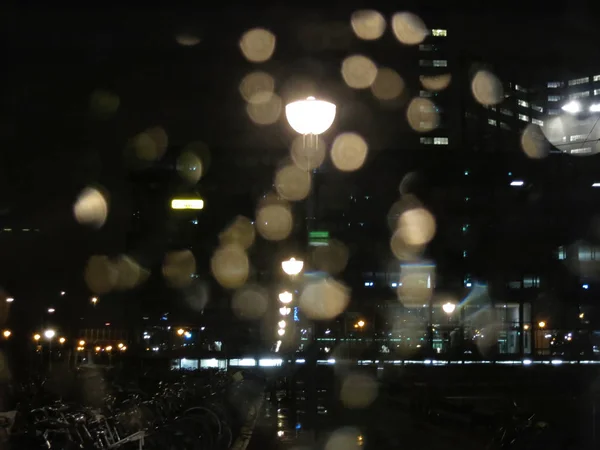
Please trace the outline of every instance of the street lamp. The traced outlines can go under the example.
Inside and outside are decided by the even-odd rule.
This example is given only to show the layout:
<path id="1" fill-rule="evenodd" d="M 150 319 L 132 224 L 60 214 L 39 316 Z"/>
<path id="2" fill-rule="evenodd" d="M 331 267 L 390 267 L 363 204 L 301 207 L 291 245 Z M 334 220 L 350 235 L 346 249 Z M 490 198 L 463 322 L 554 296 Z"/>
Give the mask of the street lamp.
<path id="1" fill-rule="evenodd" d="M 286 327 L 286 323 L 285 320 L 282 320 L 278 322 L 278 327 L 282 329 Z"/>
<path id="2" fill-rule="evenodd" d="M 62 337 L 59 338 L 59 343 L 62 344 L 64 344 L 66 340 L 66 338 Z"/>
<path id="3" fill-rule="evenodd" d="M 110 345 L 108 346 L 104 349 L 108 352 L 112 351 L 112 346 Z"/>
<path id="4" fill-rule="evenodd" d="M 297 133 L 304 135 L 318 135 L 323 133 L 329 129 L 333 123 L 336 113 L 336 106 L 331 103 L 317 99 L 311 96 L 304 100 L 296 101 L 286 105 L 285 113 L 289 124 Z"/>
<path id="5" fill-rule="evenodd" d="M 95 306 L 97 304 L 98 300 L 98 298 L 96 297 L 92 297 L 91 299 L 91 303 Z"/>
<path id="6" fill-rule="evenodd" d="M 582 111 L 582 108 L 581 103 L 575 100 L 573 100 L 563 105 L 561 108 L 564 111 L 571 114 L 576 114 Z"/>
<path id="7" fill-rule="evenodd" d="M 7 299 L 6 297 L 6 302 L 9 303 L 10 303 L 14 302 L 14 298 L 12 297 L 8 297 Z"/>
<path id="8" fill-rule="evenodd" d="M 50 329 L 49 329 L 44 332 L 44 336 L 48 339 L 51 340 L 55 335 L 56 334 L 54 330 Z"/>
<path id="9" fill-rule="evenodd" d="M 4 330 L 3 332 L 3 336 L 7 339 L 11 336 L 12 332 L 9 330 Z"/>
<path id="10" fill-rule="evenodd" d="M 279 293 L 279 301 L 285 305 L 291 303 L 293 299 L 293 294 L 287 291 L 286 291 Z"/>
<path id="11" fill-rule="evenodd" d="M 446 302 L 448 303 L 443 304 L 442 308 L 445 313 L 449 315 L 453 313 L 455 311 L 456 307 L 455 303 L 450 302 Z"/>
<path id="12" fill-rule="evenodd" d="M 291 310 L 291 308 L 284 306 L 279 309 L 279 311 L 282 316 L 286 316 L 290 314 Z"/>
<path id="13" fill-rule="evenodd" d="M 80 347 L 81 345 L 81 347 L 85 346 L 86 342 L 84 340 L 80 340 L 78 343 Z"/>
<path id="14" fill-rule="evenodd" d="M 37 334 L 34 334 L 33 338 L 36 342 L 40 340 L 41 339 L 41 335 L 36 333 Z"/>
<path id="15" fill-rule="evenodd" d="M 118 343 L 117 347 L 120 349 L 122 349 L 124 346 L 124 344 L 122 343 Z"/>
<path id="16" fill-rule="evenodd" d="M 285 329 L 281 328 L 277 330 L 277 332 L 279 336 L 281 336 L 285 335 Z"/>
<path id="17" fill-rule="evenodd" d="M 539 328 L 542 329 L 546 327 L 546 322 L 544 321 L 540 321 L 538 324 Z"/>
<path id="18" fill-rule="evenodd" d="M 52 308 L 48 308 L 47 312 L 50 314 L 52 314 L 56 311 L 55 308 L 51 307 Z"/>
<path id="19" fill-rule="evenodd" d="M 298 275 L 302 270 L 303 268 L 303 260 L 297 260 L 293 257 L 288 260 L 282 261 L 281 265 L 284 272 L 289 275 L 292 276 Z"/>
<path id="20" fill-rule="evenodd" d="M 177 330 L 177 334 L 180 336 L 184 335 L 185 331 L 185 330 L 181 328 Z"/>

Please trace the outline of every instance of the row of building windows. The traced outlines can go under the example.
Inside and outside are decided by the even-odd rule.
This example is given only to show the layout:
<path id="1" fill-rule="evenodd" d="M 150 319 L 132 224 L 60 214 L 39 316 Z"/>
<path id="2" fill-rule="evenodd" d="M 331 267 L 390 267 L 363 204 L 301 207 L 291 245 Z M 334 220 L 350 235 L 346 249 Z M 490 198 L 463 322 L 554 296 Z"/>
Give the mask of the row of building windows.
<path id="1" fill-rule="evenodd" d="M 531 121 L 534 124 L 540 126 L 544 126 L 544 122 L 543 121 L 538 119 L 532 118 Z M 488 124 L 492 126 L 497 126 L 498 122 L 494 119 L 488 119 Z M 529 121 L 529 117 L 525 115 L 519 114 L 519 119 L 523 121 Z M 510 129 L 510 128 L 506 123 L 502 122 L 500 122 L 500 127 L 504 129 Z"/>
<path id="2" fill-rule="evenodd" d="M 448 66 L 447 60 L 419 60 L 419 65 L 422 67 L 447 67 L 447 64 Z"/>

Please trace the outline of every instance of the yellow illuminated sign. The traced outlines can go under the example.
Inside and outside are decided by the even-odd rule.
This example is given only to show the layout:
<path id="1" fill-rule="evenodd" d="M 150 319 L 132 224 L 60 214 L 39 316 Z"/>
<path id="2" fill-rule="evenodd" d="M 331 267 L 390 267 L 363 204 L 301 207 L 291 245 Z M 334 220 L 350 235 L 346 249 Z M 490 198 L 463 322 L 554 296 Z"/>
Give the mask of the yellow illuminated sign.
<path id="1" fill-rule="evenodd" d="M 203 209 L 204 205 L 204 201 L 200 199 L 173 199 L 171 202 L 171 208 L 177 210 L 188 209 L 199 210 Z"/>

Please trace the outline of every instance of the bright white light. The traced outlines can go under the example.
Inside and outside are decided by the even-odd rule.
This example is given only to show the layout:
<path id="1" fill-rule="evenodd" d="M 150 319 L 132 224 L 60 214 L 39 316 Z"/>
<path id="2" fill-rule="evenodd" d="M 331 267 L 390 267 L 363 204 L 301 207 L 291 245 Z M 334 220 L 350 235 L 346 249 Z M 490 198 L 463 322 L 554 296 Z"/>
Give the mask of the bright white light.
<path id="1" fill-rule="evenodd" d="M 318 135 L 323 133 L 328 130 L 333 123 L 336 113 L 336 106 L 331 103 L 315 99 L 314 97 L 309 97 L 305 100 L 297 101 L 286 105 L 286 117 L 290 125 L 297 133 L 305 135 L 311 134 Z"/>
<path id="2" fill-rule="evenodd" d="M 284 291 L 279 294 L 279 298 L 280 302 L 284 304 L 288 304 L 292 302 L 293 298 L 293 294 L 287 291 Z"/>
<path id="3" fill-rule="evenodd" d="M 583 283 L 582 288 L 586 290 L 589 289 L 589 285 L 588 284 L 584 284 Z"/>
<path id="4" fill-rule="evenodd" d="M 510 183 L 510 186 L 522 186 L 524 185 L 524 181 L 520 180 L 515 180 Z"/>
<path id="5" fill-rule="evenodd" d="M 289 260 L 285 261 L 282 262 L 282 268 L 285 273 L 292 276 L 299 274 L 302 271 L 303 267 L 303 261 L 299 260 L 297 260 L 294 258 L 290 258 Z"/>
<path id="6" fill-rule="evenodd" d="M 447 302 L 442 306 L 443 310 L 445 313 L 450 314 L 454 312 L 456 307 L 456 305 L 455 304 L 451 302 Z"/>
<path id="7" fill-rule="evenodd" d="M 589 112 L 600 112 L 600 104 L 591 104 L 589 108 Z"/>
<path id="8" fill-rule="evenodd" d="M 595 188 L 600 187 L 600 182 L 596 182 L 592 184 L 593 185 L 591 186 Z"/>
<path id="9" fill-rule="evenodd" d="M 55 308 L 48 308 L 47 312 L 50 314 L 51 314 L 55 312 Z"/>
<path id="10" fill-rule="evenodd" d="M 284 320 L 280 320 L 278 324 L 279 328 L 285 328 L 286 326 L 286 322 Z"/>
<path id="11" fill-rule="evenodd" d="M 56 334 L 54 330 L 50 329 L 49 329 L 44 332 L 44 336 L 48 339 L 52 339 L 55 335 Z"/>
<path id="12" fill-rule="evenodd" d="M 279 329 L 277 332 L 279 336 L 281 336 L 285 335 L 285 329 Z"/>
<path id="13" fill-rule="evenodd" d="M 574 114 L 575 114 L 581 111 L 581 104 L 574 100 L 562 106 L 562 110 L 569 113 Z"/>
<path id="14" fill-rule="evenodd" d="M 523 365 L 531 365 L 532 363 L 532 361 L 528 359 L 524 359 L 526 360 L 523 360 Z"/>
<path id="15" fill-rule="evenodd" d="M 6 300 L 7 303 L 11 303 L 14 302 L 14 298 L 10 297 L 9 296 Z"/>
<path id="16" fill-rule="evenodd" d="M 272 367 L 281 366 L 282 364 L 282 359 L 281 359 L 264 358 L 259 360 L 259 366 L 264 367 Z M 277 341 L 280 342 L 282 341 Z"/>
<path id="17" fill-rule="evenodd" d="M 279 310 L 279 311 L 282 316 L 286 316 L 290 314 L 291 310 L 289 307 L 281 307 Z"/>

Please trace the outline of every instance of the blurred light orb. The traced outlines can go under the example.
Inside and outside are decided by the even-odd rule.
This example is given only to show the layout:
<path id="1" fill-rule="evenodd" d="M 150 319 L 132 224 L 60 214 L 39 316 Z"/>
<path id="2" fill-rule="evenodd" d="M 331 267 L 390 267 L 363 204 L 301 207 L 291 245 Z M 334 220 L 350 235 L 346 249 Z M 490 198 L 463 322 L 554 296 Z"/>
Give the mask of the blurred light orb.
<path id="1" fill-rule="evenodd" d="M 361 433 L 357 428 L 351 427 L 344 427 L 334 431 L 334 432 L 330 434 L 323 450 L 359 450 L 364 448 L 364 439 Z"/>
<path id="2" fill-rule="evenodd" d="M 443 311 L 447 314 L 451 314 L 455 311 L 456 307 L 456 304 L 452 302 L 447 302 L 442 305 L 442 307 Z"/>
<path id="3" fill-rule="evenodd" d="M 115 289 L 122 290 L 127 290 L 132 289 L 141 284 L 148 278 L 149 272 L 138 264 L 139 263 L 129 256 L 125 255 L 120 255 L 114 263 L 114 266 L 118 274 Z"/>
<path id="4" fill-rule="evenodd" d="M 323 133 L 329 129 L 335 120 L 336 112 L 336 105 L 322 100 L 318 100 L 314 97 L 310 96 L 305 100 L 300 100 L 288 104 L 285 109 L 286 117 L 290 126 L 298 133 L 304 135 L 318 135 Z"/>
<path id="5" fill-rule="evenodd" d="M 386 25 L 386 20 L 382 14 L 375 10 L 357 10 L 351 16 L 351 25 L 354 32 L 357 37 L 364 40 L 375 40 L 380 38 L 385 31 Z"/>
<path id="6" fill-rule="evenodd" d="M 368 151 L 368 146 L 365 140 L 357 133 L 348 132 L 338 135 L 332 144 L 331 153 L 331 158 L 334 165 L 340 170 L 346 172 L 355 171 L 362 167 L 366 159 Z"/>
<path id="7" fill-rule="evenodd" d="M 219 235 L 219 240 L 222 245 L 229 244 L 238 244 L 245 250 L 249 249 L 253 244 L 255 239 L 256 233 L 253 222 L 249 218 L 240 215 L 236 217 L 232 223 Z"/>
<path id="8" fill-rule="evenodd" d="M 342 383 L 340 394 L 340 399 L 346 408 L 353 409 L 366 408 L 376 399 L 378 392 L 378 386 L 376 381 L 369 375 L 357 373 L 355 374 L 351 373 L 347 376 L 346 376 Z"/>
<path id="9" fill-rule="evenodd" d="M 544 158 L 550 154 L 550 144 L 546 138 L 538 125 L 528 124 L 523 131 L 521 136 L 520 143 L 524 152 L 529 158 L 538 159 Z"/>
<path id="10" fill-rule="evenodd" d="M 73 210 L 76 221 L 83 225 L 90 225 L 96 228 L 102 227 L 106 221 L 108 214 L 109 207 L 106 198 L 98 189 L 89 187 L 83 190 L 76 200 Z"/>
<path id="11" fill-rule="evenodd" d="M 424 208 L 415 208 L 403 212 L 399 219 L 398 228 L 400 235 L 407 244 L 411 246 L 415 246 L 424 245 L 430 242 L 434 237 L 436 229 L 436 225 L 434 217 L 429 211 Z"/>
<path id="12" fill-rule="evenodd" d="M 277 94 L 265 92 L 261 92 L 253 94 L 246 106 L 246 110 L 251 120 L 258 125 L 270 125 L 276 122 L 279 118 L 282 112 L 283 106 L 282 100 Z"/>
<path id="13" fill-rule="evenodd" d="M 218 248 L 213 255 L 211 259 L 211 272 L 219 284 L 225 288 L 234 289 L 242 287 L 246 282 L 249 276 L 250 268 L 250 264 L 249 259 L 243 247 L 237 244 L 227 244 Z"/>
<path id="14" fill-rule="evenodd" d="M 425 245 L 411 245 L 406 242 L 400 230 L 396 230 L 392 235 L 390 242 L 390 248 L 392 252 L 397 259 L 401 261 L 414 261 L 420 258 L 425 249 Z"/>
<path id="15" fill-rule="evenodd" d="M 203 175 L 203 163 L 200 155 L 191 150 L 185 150 L 177 157 L 176 167 L 177 171 L 183 180 L 184 180 L 189 184 L 197 184 Z"/>
<path id="16" fill-rule="evenodd" d="M 319 246 L 315 247 L 312 253 L 312 258 L 313 266 L 318 270 L 333 275 L 338 275 L 344 270 L 348 262 L 350 254 L 348 247 L 340 241 L 335 239 L 330 239 L 327 246 Z"/>
<path id="17" fill-rule="evenodd" d="M 255 28 L 244 33 L 239 43 L 240 48 L 245 58 L 254 63 L 261 63 L 270 59 L 275 51 L 276 41 L 275 35 L 270 31 L 263 28 Z"/>
<path id="18" fill-rule="evenodd" d="M 256 213 L 255 225 L 258 232 L 262 237 L 268 240 L 275 241 L 283 240 L 288 237 L 292 230 L 293 224 L 293 218 L 291 209 L 288 202 L 271 193 L 268 194 L 259 202 Z"/>
<path id="19" fill-rule="evenodd" d="M 186 250 L 174 251 L 167 253 L 163 262 L 162 271 L 163 275 L 170 285 L 180 288 L 190 285 L 193 279 L 192 277 L 196 272 L 196 260 L 191 250 L 185 249 Z"/>
<path id="20" fill-rule="evenodd" d="M 321 166 L 325 159 L 327 148 L 325 141 L 320 136 L 318 139 L 310 136 L 301 135 L 296 137 L 292 143 L 290 153 L 291 158 L 294 164 L 300 169 L 304 171 L 311 171 Z"/>
<path id="21" fill-rule="evenodd" d="M 304 313 L 309 319 L 316 320 L 330 320 L 341 314 L 346 308 L 350 300 L 350 290 L 339 282 L 332 279 L 324 279 L 322 280 L 308 283 L 304 288 L 299 299 L 299 306 Z"/>
<path id="22" fill-rule="evenodd" d="M 93 114 L 101 118 L 106 118 L 116 113 L 120 105 L 120 99 L 118 95 L 106 90 L 98 89 L 93 92 L 90 97 L 90 109 Z"/>
<path id="23" fill-rule="evenodd" d="M 176 42 L 181 45 L 187 47 L 192 47 L 198 45 L 201 41 L 201 39 L 197 36 L 193 34 L 189 33 L 183 33 L 176 35 Z"/>
<path id="24" fill-rule="evenodd" d="M 479 70 L 472 79 L 471 88 L 473 95 L 477 102 L 483 105 L 495 105 L 504 100 L 504 90 L 501 81 L 492 73 L 486 70 Z"/>
<path id="25" fill-rule="evenodd" d="M 276 174 L 274 183 L 277 193 L 283 198 L 289 201 L 297 201 L 305 199 L 309 194 L 311 187 L 311 178 L 310 173 L 299 168 L 293 164 L 288 164 L 279 169 Z"/>
<path id="26" fill-rule="evenodd" d="M 118 271 L 107 255 L 93 255 L 88 260 L 84 272 L 84 279 L 88 287 L 93 293 L 101 295 L 110 292 L 116 285 L 118 277 Z"/>
<path id="27" fill-rule="evenodd" d="M 268 294 L 265 289 L 254 285 L 249 285 L 239 289 L 234 293 L 231 304 L 234 315 L 240 319 L 251 320 L 260 319 L 266 313 L 268 306 Z"/>
<path id="28" fill-rule="evenodd" d="M 430 99 L 415 97 L 410 103 L 407 109 L 407 119 L 410 127 L 417 132 L 428 132 L 434 130 L 439 125 L 439 115 L 435 105 Z"/>
<path id="29" fill-rule="evenodd" d="M 371 86 L 371 90 L 374 96 L 380 100 L 391 100 L 396 99 L 401 96 L 405 87 L 405 83 L 401 76 L 394 70 L 390 68 L 384 67 L 378 69 L 376 78 Z"/>
<path id="30" fill-rule="evenodd" d="M 302 260 L 298 260 L 293 257 L 288 260 L 285 260 L 281 262 L 282 269 L 287 275 L 294 276 L 298 275 L 302 270 L 304 266 L 304 262 Z M 280 294 L 279 298 L 291 298 L 287 294 L 292 295 L 286 291 L 285 295 Z"/>
<path id="31" fill-rule="evenodd" d="M 147 162 L 156 161 L 162 158 L 168 146 L 168 136 L 165 130 L 161 127 L 152 127 L 137 135 L 132 139 L 131 144 L 134 154 L 139 160 Z"/>
<path id="32" fill-rule="evenodd" d="M 404 12 L 400 13 L 395 13 L 392 17 L 392 29 L 395 36 L 401 43 L 408 45 L 414 45 L 422 43 L 429 33 L 429 31 L 420 17 L 415 14 L 408 12 Z"/>
<path id="33" fill-rule="evenodd" d="M 258 101 L 266 95 L 269 97 L 274 93 L 275 87 L 275 81 L 273 77 L 265 72 L 255 71 L 246 75 L 241 82 L 239 89 L 242 96 L 246 102 Z"/>
<path id="34" fill-rule="evenodd" d="M 428 76 L 422 75 L 419 77 L 421 83 L 424 88 L 430 91 L 437 92 L 446 89 L 449 85 L 451 81 L 451 74 L 440 74 L 442 75 Z"/>
<path id="35" fill-rule="evenodd" d="M 341 74 L 346 84 L 350 87 L 356 89 L 365 89 L 370 87 L 376 79 L 377 73 L 377 66 L 372 60 L 365 56 L 361 55 L 353 55 L 345 58 L 341 67 Z"/>

